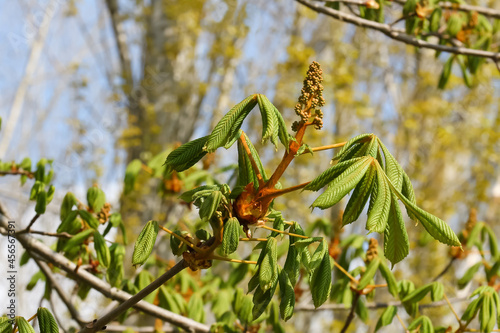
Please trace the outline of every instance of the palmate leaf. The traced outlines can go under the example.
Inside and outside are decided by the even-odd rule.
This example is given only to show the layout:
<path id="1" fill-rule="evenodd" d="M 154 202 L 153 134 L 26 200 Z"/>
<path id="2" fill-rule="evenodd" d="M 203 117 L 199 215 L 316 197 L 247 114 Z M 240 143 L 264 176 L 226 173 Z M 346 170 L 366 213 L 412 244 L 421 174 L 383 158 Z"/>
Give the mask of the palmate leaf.
<path id="1" fill-rule="evenodd" d="M 394 265 L 405 258 L 409 253 L 409 248 L 410 248 L 408 236 L 405 226 L 401 211 L 399 207 L 398 202 L 393 193 L 390 208 L 390 210 L 384 235 L 384 256 Z"/>
<path id="2" fill-rule="evenodd" d="M 204 151 L 203 148 L 207 142 L 209 136 L 205 136 L 186 143 L 182 145 L 170 153 L 167 157 L 165 163 L 168 169 L 173 170 L 180 172 L 185 170 L 189 168 L 198 162 L 202 158 L 207 154 L 207 151 Z"/>
<path id="3" fill-rule="evenodd" d="M 348 203 L 345 209 L 342 220 L 343 226 L 344 226 L 357 220 L 363 209 L 372 191 L 374 184 L 374 177 L 375 179 L 377 168 L 371 165 L 363 178 L 358 184 L 354 190 Z"/>
<path id="4" fill-rule="evenodd" d="M 203 148 L 206 152 L 212 153 L 218 148 L 226 145 L 227 142 L 230 141 L 239 130 L 243 121 L 257 103 L 257 95 L 250 95 L 244 100 L 232 108 L 217 124 L 212 132 L 208 137 L 206 144 Z"/>
<path id="5" fill-rule="evenodd" d="M 373 158 L 369 157 L 365 157 L 360 160 L 348 168 L 332 182 L 330 184 L 327 190 L 322 194 L 313 202 L 312 207 L 317 207 L 321 209 L 326 209 L 336 204 L 356 186 L 364 176 L 370 165 Z"/>
<path id="6" fill-rule="evenodd" d="M 306 186 L 303 190 L 317 191 L 319 190 L 332 181 L 348 168 L 352 165 L 356 168 L 359 164 L 353 165 L 361 160 L 361 158 L 354 158 L 356 159 L 351 159 L 347 161 L 340 162 L 326 170 L 317 177 Z"/>

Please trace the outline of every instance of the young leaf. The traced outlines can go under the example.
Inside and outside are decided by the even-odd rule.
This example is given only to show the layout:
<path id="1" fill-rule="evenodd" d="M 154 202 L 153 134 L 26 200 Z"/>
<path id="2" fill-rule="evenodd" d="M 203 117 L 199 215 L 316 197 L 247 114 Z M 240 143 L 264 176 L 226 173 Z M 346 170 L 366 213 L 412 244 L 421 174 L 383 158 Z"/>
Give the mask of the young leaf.
<path id="1" fill-rule="evenodd" d="M 365 174 L 373 159 L 372 157 L 365 157 L 353 164 L 334 180 L 330 184 L 327 190 L 322 194 L 313 202 L 312 207 L 317 207 L 321 209 L 326 209 L 336 204 L 358 184 Z"/>
<path id="2" fill-rule="evenodd" d="M 96 217 L 92 214 L 85 210 L 80 209 L 79 211 L 78 209 L 78 213 L 82 219 L 82 220 L 86 222 L 90 228 L 95 229 L 97 229 L 99 225 L 99 222 Z"/>
<path id="3" fill-rule="evenodd" d="M 431 300 L 434 302 L 441 300 L 444 296 L 444 287 L 442 283 L 437 281 L 436 281 L 432 283 L 431 296 Z"/>
<path id="4" fill-rule="evenodd" d="M 426 295 L 428 293 L 432 290 L 433 287 L 433 283 L 429 283 L 415 290 L 410 293 L 405 297 L 402 300 L 402 302 L 407 303 L 416 303 L 422 300 Z"/>
<path id="5" fill-rule="evenodd" d="M 228 219 L 224 226 L 223 236 L 222 243 L 220 249 L 222 255 L 226 256 L 236 251 L 237 247 L 238 249 L 240 231 L 241 227 L 239 222 L 237 218 L 233 217 Z"/>
<path id="6" fill-rule="evenodd" d="M 347 161 L 341 162 L 338 163 L 326 170 L 317 177 L 307 185 L 304 189 L 312 191 L 317 191 L 319 190 L 332 181 L 336 178 L 348 168 L 361 160 L 363 158 L 355 158 Z"/>
<path id="7" fill-rule="evenodd" d="M 251 160 L 246 151 L 241 140 L 238 140 L 238 178 L 237 185 L 245 186 L 250 183 L 254 183 L 254 188 L 258 188 L 258 179 L 256 174 L 252 166 Z M 259 171 L 264 181 L 267 181 L 267 177 L 263 166 L 258 153 L 248 137 L 243 132 L 243 137 L 250 151 L 251 155 L 253 159 L 256 163 Z"/>
<path id="8" fill-rule="evenodd" d="M 149 220 L 142 230 L 137 239 L 134 246 L 134 250 L 132 259 L 132 263 L 134 266 L 138 265 L 142 265 L 149 257 L 153 249 L 158 233 L 159 229 L 158 222 L 153 220 Z"/>
<path id="9" fill-rule="evenodd" d="M 124 269 L 123 265 L 125 253 L 125 248 L 122 244 L 115 243 L 110 246 L 111 258 L 111 262 L 109 267 L 106 273 L 106 277 L 109 283 L 114 287 L 119 287 L 122 283 L 124 273 Z"/>
<path id="10" fill-rule="evenodd" d="M 103 236 L 97 231 L 95 231 L 93 237 L 94 235 L 94 245 L 99 263 L 105 267 L 109 267 L 110 261 L 110 259 L 111 261 L 109 248 L 107 247 L 106 242 Z"/>
<path id="11" fill-rule="evenodd" d="M 218 208 L 223 196 L 221 192 L 219 191 L 214 191 L 208 196 L 206 196 L 203 202 L 200 207 L 199 211 L 199 215 L 202 220 L 205 221 L 209 221 L 212 217 Z"/>
<path id="12" fill-rule="evenodd" d="M 391 197 L 392 197 L 388 183 L 384 176 L 381 167 L 376 168 L 377 173 L 376 178 L 377 185 L 373 189 L 372 199 L 373 203 L 369 208 L 368 217 L 366 225 L 366 229 L 371 232 L 375 232 L 382 233 L 386 229 L 388 218 L 390 214 L 391 204 Z"/>
<path id="13" fill-rule="evenodd" d="M 369 141 L 373 136 L 373 134 L 371 133 L 366 133 L 357 136 L 349 140 L 335 156 L 333 159 L 335 162 L 335 160 L 339 160 L 345 156 L 356 144 Z"/>
<path id="14" fill-rule="evenodd" d="M 94 230 L 90 229 L 87 229 L 77 234 L 70 239 L 68 241 L 64 247 L 63 251 L 66 252 L 70 250 L 75 247 L 79 246 L 92 234 Z"/>
<path id="15" fill-rule="evenodd" d="M 495 309 L 494 300 L 492 294 L 488 292 L 484 292 L 483 297 L 481 308 L 479 314 L 480 327 L 480 331 L 489 333 L 493 330 L 497 318 Z"/>
<path id="16" fill-rule="evenodd" d="M 18 329 L 19 333 L 35 333 L 35 331 L 33 327 L 27 322 L 25 318 L 18 316 L 16 316 L 16 322 Z"/>
<path id="17" fill-rule="evenodd" d="M 100 212 L 106 201 L 106 200 L 104 192 L 100 189 L 96 187 L 92 187 L 88 189 L 87 196 L 87 201 L 90 209 L 91 209 L 95 212 Z"/>
<path id="18" fill-rule="evenodd" d="M 311 292 L 314 306 L 317 308 L 323 304 L 329 297 L 331 289 L 332 283 L 332 272 L 329 253 L 325 253 L 319 265 L 314 271 L 311 278 L 310 283 Z"/>
<path id="19" fill-rule="evenodd" d="M 37 309 L 37 316 L 39 325 L 40 333 L 59 333 L 59 329 L 57 324 L 54 318 L 48 309 L 41 307 Z"/>
<path id="20" fill-rule="evenodd" d="M 472 301 L 467 307 L 463 314 L 461 318 L 461 320 L 467 322 L 476 316 L 479 310 L 483 300 L 482 296 L 480 296 Z"/>
<path id="21" fill-rule="evenodd" d="M 126 195 L 127 194 L 131 192 L 133 190 L 136 178 L 140 171 L 142 166 L 142 162 L 138 159 L 135 159 L 129 163 L 125 171 L 124 185 L 125 185 L 124 191 Z"/>
<path id="22" fill-rule="evenodd" d="M 219 189 L 219 185 L 203 185 L 190 190 L 185 192 L 178 198 L 184 201 L 189 203 L 193 201 L 194 199 L 193 197 L 200 192 L 205 191 L 208 193 Z"/>
<path id="23" fill-rule="evenodd" d="M 404 196 L 410 201 L 416 204 L 416 200 L 413 187 L 411 183 L 411 181 L 408 175 L 403 171 L 403 184 L 401 193 Z M 416 218 L 410 210 L 406 209 L 408 215 L 412 220 L 416 220 Z"/>
<path id="24" fill-rule="evenodd" d="M 373 188 L 377 170 L 374 166 L 370 166 L 363 178 L 358 184 L 354 190 L 348 203 L 345 209 L 342 220 L 343 226 L 344 226 L 357 220 L 363 209 L 371 193 Z"/>
<path id="25" fill-rule="evenodd" d="M 277 250 L 277 241 L 275 237 L 270 237 L 267 242 L 264 256 L 261 263 L 259 267 L 259 283 L 260 287 L 264 292 L 270 289 L 274 285 L 275 285 L 278 278 Z"/>
<path id="26" fill-rule="evenodd" d="M 395 297 L 399 296 L 398 295 L 398 291 L 397 282 L 393 274 L 390 270 L 388 266 L 386 264 L 384 260 L 381 260 L 379 267 L 379 269 L 384 279 L 386 280 L 389 292 Z"/>
<path id="27" fill-rule="evenodd" d="M 434 333 L 434 328 L 430 319 L 426 316 L 421 316 L 416 319 L 408 326 L 408 330 L 410 331 L 414 330 L 418 328 L 420 333 Z"/>
<path id="28" fill-rule="evenodd" d="M 451 55 L 444 65 L 443 68 L 442 72 L 439 79 L 438 88 L 440 89 L 444 89 L 448 81 L 451 74 L 452 66 L 455 57 Z"/>
<path id="29" fill-rule="evenodd" d="M 359 281 L 358 288 L 360 290 L 364 289 L 373 279 L 379 267 L 381 261 L 380 257 L 376 257 L 367 265 L 366 270 Z"/>
<path id="30" fill-rule="evenodd" d="M 35 212 L 40 215 L 44 214 L 46 209 L 47 201 L 47 193 L 43 190 L 38 193 L 37 200 L 35 208 Z"/>
<path id="31" fill-rule="evenodd" d="M 67 215 L 71 212 L 74 205 L 77 205 L 77 201 L 74 195 L 70 192 L 68 192 L 64 197 L 61 204 L 60 215 L 61 222 L 62 221 L 64 221 Z"/>
<path id="32" fill-rule="evenodd" d="M 397 308 L 394 306 L 388 306 L 383 312 L 378 321 L 376 325 L 375 332 L 376 332 L 382 327 L 391 324 L 397 312 Z"/>
<path id="33" fill-rule="evenodd" d="M 200 160 L 208 153 L 203 149 L 208 140 L 208 136 L 205 136 L 186 143 L 182 145 L 170 153 L 167 157 L 165 163 L 169 170 L 174 170 L 180 172 L 190 168 Z"/>
<path id="34" fill-rule="evenodd" d="M 70 234 L 74 234 L 78 232 L 82 227 L 82 222 L 80 218 L 78 216 L 78 211 L 71 211 L 66 214 L 65 213 L 65 218 L 58 227 L 57 230 L 58 233 L 66 232 Z"/>
<path id="35" fill-rule="evenodd" d="M 294 288 L 285 270 L 281 270 L 279 275 L 280 295 L 281 299 L 280 306 L 280 312 L 282 319 L 286 321 L 291 318 L 294 312 L 295 300 L 295 295 Z"/>
<path id="36" fill-rule="evenodd" d="M 188 317 L 198 322 L 202 322 L 204 321 L 205 313 L 203 307 L 203 301 L 199 293 L 193 293 L 190 298 L 189 301 L 187 308 L 188 310 Z"/>
<path id="37" fill-rule="evenodd" d="M 479 268 L 483 266 L 483 262 L 478 262 L 469 268 L 463 276 L 459 279 L 457 283 L 459 289 L 463 289 L 472 279 L 475 275 L 478 272 Z"/>
<path id="38" fill-rule="evenodd" d="M 209 153 L 213 152 L 218 148 L 224 146 L 240 128 L 243 121 L 257 103 L 257 95 L 251 95 L 232 108 L 217 124 L 212 132 L 208 137 L 203 149 Z"/>
<path id="39" fill-rule="evenodd" d="M 394 265 L 404 259 L 409 253 L 410 246 L 408 236 L 400 209 L 397 201 L 394 195 L 392 195 L 391 206 L 386 228 L 384 234 L 384 256 Z"/>
<path id="40" fill-rule="evenodd" d="M 380 139 L 378 139 L 379 144 L 383 152 L 385 159 L 385 172 L 391 183 L 395 186 L 398 191 L 402 191 L 403 181 L 403 172 L 402 168 Z"/>
<path id="41" fill-rule="evenodd" d="M 274 105 L 267 99 L 267 97 L 259 93 L 257 96 L 259 108 L 261 113 L 263 125 L 262 132 L 262 143 L 270 139 L 277 149 L 278 133 L 278 120 L 276 116 L 275 109 Z"/>

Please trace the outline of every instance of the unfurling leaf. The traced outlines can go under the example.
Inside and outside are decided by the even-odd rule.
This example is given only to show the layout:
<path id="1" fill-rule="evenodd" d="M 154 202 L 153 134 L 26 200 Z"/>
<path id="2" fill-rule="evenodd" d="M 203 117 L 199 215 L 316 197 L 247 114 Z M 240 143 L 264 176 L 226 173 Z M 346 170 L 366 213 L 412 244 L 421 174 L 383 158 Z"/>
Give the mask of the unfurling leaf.
<path id="1" fill-rule="evenodd" d="M 304 189 L 312 191 L 318 191 L 326 185 L 331 182 L 344 172 L 347 168 L 361 160 L 361 158 L 356 158 L 346 161 L 338 163 L 326 170 L 307 185 Z"/>
<path id="2" fill-rule="evenodd" d="M 396 280 L 393 274 L 388 267 L 385 262 L 385 261 L 381 260 L 379 267 L 379 269 L 381 273 L 385 280 L 386 280 L 389 292 L 395 297 L 397 297 L 398 293 L 397 281 Z"/>
<path id="3" fill-rule="evenodd" d="M 378 321 L 376 325 L 375 332 L 376 332 L 382 327 L 391 324 L 397 312 L 397 307 L 391 305 L 386 308 L 383 312 Z"/>
<path id="4" fill-rule="evenodd" d="M 337 203 L 346 195 L 358 184 L 365 174 L 373 160 L 373 157 L 364 157 L 349 167 L 340 175 L 331 182 L 326 190 L 313 202 L 312 207 L 317 207 L 321 209 L 325 209 L 331 207 Z"/>
<path id="5" fill-rule="evenodd" d="M 410 246 L 408 236 L 402 215 L 398 202 L 395 197 L 395 195 L 392 195 L 391 206 L 386 228 L 384 234 L 384 256 L 394 265 L 404 259 L 409 253 Z"/>
<path id="6" fill-rule="evenodd" d="M 243 121 L 257 103 L 257 95 L 251 95 L 231 109 L 218 123 L 210 135 L 208 136 L 203 148 L 207 152 L 212 153 L 218 148 L 226 145 L 234 136 L 239 130 Z"/>
<path id="7" fill-rule="evenodd" d="M 366 229 L 372 232 L 382 233 L 386 228 L 391 206 L 391 197 L 392 197 L 389 186 L 381 168 L 377 166 L 376 171 L 376 186 L 374 186 L 370 206 L 368 212 L 368 217 L 366 225 Z"/>
<path id="8" fill-rule="evenodd" d="M 279 275 L 280 295 L 281 299 L 280 306 L 280 312 L 282 319 L 286 321 L 291 318 L 294 312 L 295 300 L 295 295 L 294 288 L 285 270 L 281 270 Z"/>
<path id="9" fill-rule="evenodd" d="M 74 195 L 70 192 L 68 192 L 64 197 L 61 204 L 60 215 L 61 222 L 62 221 L 64 221 L 67 215 L 71 212 L 74 205 L 77 205 L 77 201 Z"/>
<path id="10" fill-rule="evenodd" d="M 95 229 L 97 229 L 100 223 L 94 215 L 85 210 L 80 209 L 79 211 L 78 209 L 78 213 L 82 219 L 82 220 L 86 222 L 90 228 Z"/>
<path id="11" fill-rule="evenodd" d="M 200 207 L 199 211 L 199 215 L 202 220 L 205 221 L 209 221 L 212 217 L 218 208 L 223 196 L 221 192 L 219 191 L 212 191 L 209 195 L 205 197 L 203 202 Z"/>
<path id="12" fill-rule="evenodd" d="M 37 316 L 39 325 L 40 333 L 59 333 L 59 329 L 57 324 L 53 316 L 48 309 L 41 307 L 37 309 Z"/>
<path id="13" fill-rule="evenodd" d="M 244 186 L 253 182 L 254 188 L 258 188 L 259 182 L 256 174 L 254 170 L 249 156 L 243 145 L 242 141 L 245 140 L 245 142 L 250 151 L 251 156 L 256 163 L 258 169 L 263 179 L 263 181 L 267 181 L 267 177 L 263 166 L 258 153 L 248 137 L 242 132 L 242 140 L 240 140 L 238 140 L 238 176 L 237 185 Z"/>
<path id="14" fill-rule="evenodd" d="M 226 256 L 236 251 L 238 247 L 241 226 L 237 218 L 233 217 L 228 219 L 224 226 L 223 236 L 222 243 L 220 249 L 222 255 Z"/>
<path id="15" fill-rule="evenodd" d="M 331 268 L 330 257 L 328 253 L 325 253 L 318 267 L 314 271 L 311 278 L 310 283 L 311 292 L 314 306 L 317 308 L 323 304 L 329 297 L 331 289 L 332 281 L 332 273 Z"/>
<path id="16" fill-rule="evenodd" d="M 27 322 L 25 318 L 17 316 L 16 317 L 16 322 L 18 329 L 19 333 L 35 333 L 35 331 L 33 327 Z"/>
<path id="17" fill-rule="evenodd" d="M 375 167 L 371 166 L 366 173 L 363 178 L 358 184 L 354 190 L 348 203 L 343 214 L 342 223 L 344 226 L 357 220 L 359 216 L 363 210 L 369 197 L 372 192 L 373 187 L 377 169 Z"/>
<path id="18" fill-rule="evenodd" d="M 77 246 L 79 246 L 92 234 L 94 230 L 91 229 L 87 229 L 77 234 L 67 241 L 67 242 L 64 247 L 63 251 L 66 252 Z"/>
<path id="19" fill-rule="evenodd" d="M 95 212 L 99 212 L 105 204 L 106 200 L 104 192 L 100 189 L 96 187 L 92 187 L 88 189 L 87 196 L 87 201 L 90 209 L 91 209 Z"/>
<path id="20" fill-rule="evenodd" d="M 380 257 L 376 257 L 367 265 L 366 270 L 359 281 L 358 288 L 360 290 L 364 289 L 373 279 L 379 267 L 381 261 Z"/>
<path id="21" fill-rule="evenodd" d="M 273 287 L 278 279 L 277 249 L 277 241 L 275 237 L 270 237 L 267 242 L 266 247 L 263 251 L 265 251 L 265 253 L 261 263 L 259 267 L 259 283 L 260 287 L 264 292 L 268 290 Z"/>
<path id="22" fill-rule="evenodd" d="M 267 98 L 267 97 L 259 93 L 257 96 L 259 108 L 261 113 L 262 121 L 263 125 L 262 130 L 262 144 L 269 139 L 271 139 L 271 141 L 277 149 L 278 133 L 278 129 L 279 123 L 276 114 L 274 110 L 276 108 L 272 104 Z"/>
<path id="23" fill-rule="evenodd" d="M 158 233 L 159 229 L 158 222 L 152 220 L 147 222 L 147 223 L 142 230 L 137 239 L 134 246 L 134 250 L 132 260 L 132 265 L 142 265 L 149 257 L 153 249 Z"/>
<path id="24" fill-rule="evenodd" d="M 165 163 L 169 170 L 174 170 L 180 172 L 190 168 L 194 165 L 206 155 L 207 151 L 203 150 L 204 147 L 208 140 L 208 136 L 205 136 L 186 143 L 182 145 L 170 153 L 167 157 Z"/>
<path id="25" fill-rule="evenodd" d="M 142 166 L 142 162 L 138 159 L 135 159 L 129 163 L 125 171 L 124 185 L 125 185 L 124 191 L 126 195 L 127 194 L 131 192 L 133 190 L 136 178 L 140 171 Z"/>
<path id="26" fill-rule="evenodd" d="M 47 193 L 43 190 L 38 193 L 37 200 L 35 208 L 35 212 L 40 215 L 44 214 L 46 209 L 47 203 Z"/>
<path id="27" fill-rule="evenodd" d="M 418 328 L 420 333 L 434 333 L 434 327 L 432 324 L 431 320 L 426 316 L 421 316 L 416 319 L 408 326 L 408 330 L 410 331 L 414 330 Z"/>
<path id="28" fill-rule="evenodd" d="M 97 258 L 100 264 L 101 264 L 105 267 L 109 267 L 110 261 L 110 253 L 109 249 L 106 244 L 106 242 L 104 238 L 99 232 L 100 231 L 95 231 L 93 237 L 94 235 L 94 246 L 97 256 Z"/>

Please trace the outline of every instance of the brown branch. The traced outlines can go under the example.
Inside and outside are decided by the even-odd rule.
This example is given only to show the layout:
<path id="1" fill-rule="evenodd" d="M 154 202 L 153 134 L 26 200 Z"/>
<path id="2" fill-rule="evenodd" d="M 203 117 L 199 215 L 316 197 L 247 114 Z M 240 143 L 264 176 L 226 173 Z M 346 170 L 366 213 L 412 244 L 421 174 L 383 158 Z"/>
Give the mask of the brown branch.
<path id="1" fill-rule="evenodd" d="M 44 236 L 56 237 L 61 238 L 68 238 L 68 239 L 73 237 L 72 235 L 66 232 L 57 233 L 40 231 L 36 230 L 30 230 L 30 231 L 26 233 L 33 234 L 38 234 Z M 20 233 L 19 231 L 18 235 Z"/>
<path id="2" fill-rule="evenodd" d="M 24 175 L 31 179 L 34 178 L 34 173 L 25 170 L 19 169 L 18 170 L 6 171 L 0 171 L 0 176 L 9 175 Z"/>
<path id="3" fill-rule="evenodd" d="M 29 233 L 31 228 L 33 225 L 37 220 L 40 216 L 41 215 L 37 213 L 32 219 L 29 224 L 25 229 L 18 232 L 16 233 L 18 234 Z"/>
<path id="4" fill-rule="evenodd" d="M 355 309 L 360 298 L 361 294 L 357 293 L 355 293 L 352 303 L 351 309 L 345 323 L 343 329 L 342 327 L 341 333 L 345 333 L 347 330 L 350 324 L 354 318 L 355 314 Z"/>
<path id="5" fill-rule="evenodd" d="M 421 48 L 426 48 L 438 51 L 461 55 L 475 56 L 490 59 L 497 63 L 500 59 L 500 53 L 495 52 L 471 49 L 463 47 L 456 47 L 437 44 L 422 40 L 393 29 L 390 25 L 368 20 L 321 5 L 317 2 L 306 0 L 295 0 L 315 11 L 332 17 L 336 19 L 362 27 L 367 28 L 381 32 L 393 39 L 401 42 Z"/>
<path id="6" fill-rule="evenodd" d="M 32 257 L 36 255 L 64 271 L 71 277 L 77 280 L 84 282 L 100 293 L 104 296 L 110 299 L 124 302 L 133 297 L 130 294 L 111 286 L 100 278 L 87 271 L 80 269 L 77 270 L 77 265 L 69 260 L 61 254 L 55 252 L 47 246 L 28 234 L 17 234 L 16 238 Z M 134 305 L 134 308 L 138 310 L 189 331 L 202 332 L 209 332 L 209 327 L 193 320 L 161 308 L 145 301 L 141 300 Z M 8 216 L 0 202 L 0 212 L 4 215 L 0 217 L 0 228 L 2 233 L 6 235 L 8 228 Z"/>

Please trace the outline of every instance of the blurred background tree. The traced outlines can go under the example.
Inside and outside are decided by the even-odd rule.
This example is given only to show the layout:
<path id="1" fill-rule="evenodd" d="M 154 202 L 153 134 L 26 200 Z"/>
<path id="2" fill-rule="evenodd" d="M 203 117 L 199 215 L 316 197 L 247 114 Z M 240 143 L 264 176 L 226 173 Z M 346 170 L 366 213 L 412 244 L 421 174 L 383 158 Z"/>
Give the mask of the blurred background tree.
<path id="1" fill-rule="evenodd" d="M 419 49 L 393 41 L 379 33 L 337 21 L 320 15 L 294 1 L 168 0 L 133 1 L 103 0 L 55 0 L 41 1 L 24 0 L 0 3 L 1 33 L 5 46 L 0 58 L 0 82 L 3 125 L 0 134 L 0 158 L 5 161 L 28 155 L 34 160 L 44 157 L 53 159 L 59 193 L 69 190 L 84 196 L 87 186 L 98 183 L 107 194 L 114 208 L 121 211 L 129 235 L 137 235 L 145 222 L 151 219 L 176 223 L 184 217 L 189 208 L 171 204 L 177 196 L 175 186 L 141 173 L 129 195 L 123 195 L 122 181 L 126 166 L 136 158 L 148 163 L 154 156 L 210 131 L 218 117 L 250 93 L 266 93 L 286 118 L 291 119 L 304 74 L 311 60 L 321 62 L 325 76 L 325 124 L 323 133 L 310 137 L 308 144 L 317 145 L 339 142 L 360 133 L 373 132 L 387 142 L 413 181 L 420 205 L 449 222 L 456 231 L 462 227 L 471 208 L 477 208 L 479 219 L 488 221 L 498 233 L 500 198 L 500 75 L 493 63 L 486 62 L 472 78 L 471 88 L 465 87 L 460 70 L 455 67 L 445 90 L 437 90 L 439 75 L 448 55 L 435 56 L 433 51 Z M 433 243 L 437 255 L 423 258 L 417 249 L 428 240 L 411 233 L 412 249 L 410 260 L 397 267 L 398 278 L 411 277 L 424 281 L 437 274 L 447 263 L 445 248 Z M 32 217 L 23 213 L 30 210 L 14 179 L 3 179 L 0 195 L 21 222 Z M 336 220 L 340 209 L 311 214 L 296 203 L 305 199 L 297 194 L 279 206 L 290 216 L 311 223 L 324 216 Z M 310 178 L 311 166 L 298 160 L 287 174 L 290 185 Z M 307 331 L 322 322 L 298 314 L 288 326 Z M 315 318 L 342 323 L 346 313 L 320 313 Z M 211 168 L 222 167 L 234 162 L 219 153 Z M 325 153 L 314 167 L 316 172 L 324 169 L 332 155 Z M 279 157 L 267 150 L 263 155 L 270 166 Z M 32 312 L 34 304 L 20 301 L 21 311 Z M 48 228 L 57 226 L 48 215 L 40 223 Z M 101 307 L 97 303 L 94 308 L 87 308 L 83 314 L 90 317 Z M 476 5 L 493 8 L 495 1 L 476 1 Z M 359 224 L 344 233 L 364 233 Z M 61 198 L 55 197 L 52 207 L 58 207 Z M 398 16 L 386 7 L 387 15 Z"/>

